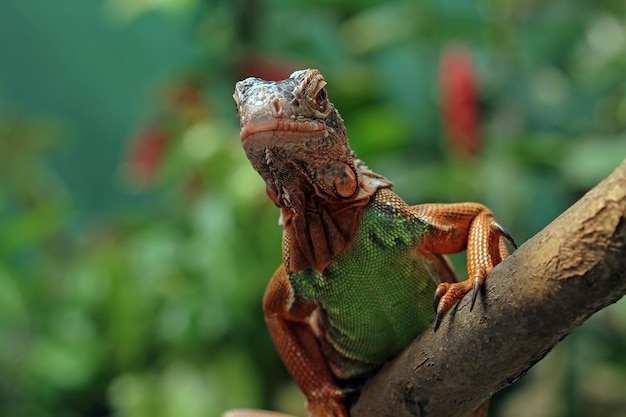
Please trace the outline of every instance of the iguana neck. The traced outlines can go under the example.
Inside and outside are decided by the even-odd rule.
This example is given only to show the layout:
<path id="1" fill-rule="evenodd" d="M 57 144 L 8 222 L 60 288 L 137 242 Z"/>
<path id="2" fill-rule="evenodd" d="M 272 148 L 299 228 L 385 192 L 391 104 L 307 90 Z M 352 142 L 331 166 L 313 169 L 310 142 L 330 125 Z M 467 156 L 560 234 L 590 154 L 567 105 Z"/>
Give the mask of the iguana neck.
<path id="1" fill-rule="evenodd" d="M 328 266 L 334 256 L 346 252 L 349 248 L 360 220 L 363 209 L 370 201 L 378 189 L 393 185 L 383 177 L 370 171 L 360 160 L 356 160 L 360 185 L 355 197 L 349 201 L 345 201 L 327 196 L 320 195 L 319 191 L 307 190 L 291 198 L 302 199 L 297 202 L 291 201 L 291 207 L 284 207 L 275 195 L 268 187 L 268 195 L 281 209 L 281 223 L 284 228 L 284 242 L 283 251 L 287 269 L 294 272 L 311 268 L 321 272 Z"/>

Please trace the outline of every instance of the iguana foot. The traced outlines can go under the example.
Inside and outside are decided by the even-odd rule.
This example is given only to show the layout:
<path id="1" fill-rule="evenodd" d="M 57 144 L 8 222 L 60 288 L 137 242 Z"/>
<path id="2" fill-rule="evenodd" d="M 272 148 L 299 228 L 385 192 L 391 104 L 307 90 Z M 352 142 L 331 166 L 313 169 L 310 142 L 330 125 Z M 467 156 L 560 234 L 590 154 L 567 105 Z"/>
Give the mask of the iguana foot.
<path id="1" fill-rule="evenodd" d="M 349 417 L 345 404 L 346 396 L 346 392 L 342 389 L 333 389 L 327 386 L 327 388 L 316 393 L 312 393 L 311 397 L 308 400 L 306 410 L 307 410 L 306 417 Z"/>
<path id="2" fill-rule="evenodd" d="M 492 247 L 495 253 L 491 256 L 485 256 L 479 253 L 479 248 L 468 247 L 468 257 L 472 256 L 477 261 L 469 262 L 468 270 L 472 275 L 465 281 L 453 283 L 445 282 L 440 283 L 435 291 L 434 302 L 434 308 L 437 314 L 433 331 L 437 331 L 439 327 L 444 314 L 449 310 L 468 293 L 472 290 L 472 298 L 470 306 L 470 311 L 473 309 L 478 293 L 484 282 L 487 276 L 496 265 L 508 255 L 505 245 L 500 238 L 502 238 L 507 241 L 517 250 L 517 245 L 511 236 L 501 225 L 496 222 L 492 222 L 487 233 L 485 241 L 490 243 L 495 237 L 496 241 L 494 245 L 488 245 L 488 252 Z"/>
<path id="3" fill-rule="evenodd" d="M 435 310 L 437 314 L 435 322 L 434 331 L 437 331 L 439 327 L 444 314 L 454 305 L 464 297 L 468 292 L 473 291 L 472 301 L 470 311 L 473 307 L 477 293 L 485 279 L 486 274 L 480 270 L 485 275 L 477 275 L 473 281 L 469 279 L 465 281 L 454 283 L 440 283 L 435 292 L 434 304 Z"/>

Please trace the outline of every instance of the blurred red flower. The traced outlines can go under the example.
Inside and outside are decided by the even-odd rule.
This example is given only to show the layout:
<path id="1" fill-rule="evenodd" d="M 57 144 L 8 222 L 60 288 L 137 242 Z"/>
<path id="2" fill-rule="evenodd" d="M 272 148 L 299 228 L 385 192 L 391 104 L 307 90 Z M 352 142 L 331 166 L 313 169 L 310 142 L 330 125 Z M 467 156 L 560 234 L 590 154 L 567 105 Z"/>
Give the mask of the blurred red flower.
<path id="1" fill-rule="evenodd" d="M 478 116 L 478 87 L 470 52 L 464 47 L 455 46 L 446 49 L 443 53 L 441 58 L 439 72 L 442 107 L 442 118 L 445 135 L 451 148 L 457 153 L 463 156 L 476 155 L 480 149 L 479 125 Z"/>
<path id="2" fill-rule="evenodd" d="M 133 138 L 130 149 L 128 162 L 130 178 L 140 185 L 145 186 L 152 183 L 161 164 L 165 153 L 166 147 L 169 141 L 169 137 L 163 129 L 150 125 Z"/>

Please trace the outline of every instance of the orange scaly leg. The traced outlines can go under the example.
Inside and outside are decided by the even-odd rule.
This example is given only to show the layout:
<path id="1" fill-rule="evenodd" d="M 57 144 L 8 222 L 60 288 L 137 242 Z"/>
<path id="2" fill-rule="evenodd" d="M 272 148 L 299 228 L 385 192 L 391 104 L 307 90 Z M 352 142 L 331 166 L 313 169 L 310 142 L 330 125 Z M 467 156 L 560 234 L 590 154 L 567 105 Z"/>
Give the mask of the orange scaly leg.
<path id="1" fill-rule="evenodd" d="M 477 294 L 491 270 L 506 257 L 508 253 L 502 239 L 507 240 L 512 246 L 517 247 L 514 241 L 505 229 L 496 222 L 491 211 L 483 205 L 476 203 L 460 203 L 458 204 L 428 204 L 412 206 L 411 211 L 429 223 L 429 229 L 426 235 L 422 246 L 423 250 L 439 254 L 457 253 L 467 248 L 467 261 L 468 279 L 457 283 L 441 282 L 436 290 L 434 303 L 437 314 L 435 325 L 436 331 L 444 314 L 469 292 L 473 291 L 471 308 L 473 307 Z"/>
<path id="2" fill-rule="evenodd" d="M 319 344 L 308 322 L 309 315 L 316 308 L 315 304 L 298 299 L 292 300 L 292 295 L 285 268 L 282 264 L 272 277 L 265 294 L 263 304 L 266 322 L 280 356 L 294 379 L 307 398 L 307 416 L 314 417 L 349 417 L 343 402 L 344 392 L 337 386 L 320 349 Z"/>

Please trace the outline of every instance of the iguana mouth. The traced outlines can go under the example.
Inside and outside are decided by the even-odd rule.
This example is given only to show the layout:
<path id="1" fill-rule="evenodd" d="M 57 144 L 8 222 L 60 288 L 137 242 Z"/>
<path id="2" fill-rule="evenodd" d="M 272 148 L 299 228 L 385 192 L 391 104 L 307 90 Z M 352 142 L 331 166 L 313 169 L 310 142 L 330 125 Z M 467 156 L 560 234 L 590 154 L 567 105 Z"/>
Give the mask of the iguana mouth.
<path id="1" fill-rule="evenodd" d="M 298 140 L 298 141 L 310 138 L 318 138 L 326 135 L 325 126 L 322 122 L 310 120 L 278 119 L 271 117 L 246 120 L 241 131 L 241 140 L 244 145 L 261 145 L 266 144 L 272 141 L 281 139 L 289 141 Z"/>

